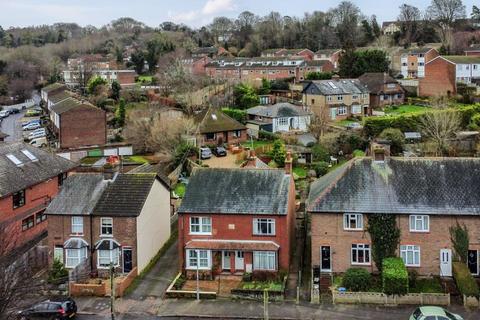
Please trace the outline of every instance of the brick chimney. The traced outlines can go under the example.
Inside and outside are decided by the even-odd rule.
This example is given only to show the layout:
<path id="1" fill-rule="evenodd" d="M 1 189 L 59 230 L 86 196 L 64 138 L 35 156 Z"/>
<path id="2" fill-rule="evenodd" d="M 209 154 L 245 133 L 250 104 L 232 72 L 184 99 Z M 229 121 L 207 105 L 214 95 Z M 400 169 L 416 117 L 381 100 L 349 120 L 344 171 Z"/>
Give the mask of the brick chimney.
<path id="1" fill-rule="evenodd" d="M 243 167 L 248 168 L 256 168 L 256 159 L 255 151 L 253 150 L 247 150 L 248 154 L 246 159 L 246 163 L 243 166 Z"/>
<path id="2" fill-rule="evenodd" d="M 378 140 L 371 143 L 371 148 L 370 152 L 372 157 L 375 162 L 383 162 L 390 157 L 390 146 L 391 142 L 388 140 Z"/>
<path id="3" fill-rule="evenodd" d="M 293 161 L 291 151 L 287 151 L 286 155 L 285 164 L 285 170 L 286 174 L 291 174 L 293 170 Z"/>

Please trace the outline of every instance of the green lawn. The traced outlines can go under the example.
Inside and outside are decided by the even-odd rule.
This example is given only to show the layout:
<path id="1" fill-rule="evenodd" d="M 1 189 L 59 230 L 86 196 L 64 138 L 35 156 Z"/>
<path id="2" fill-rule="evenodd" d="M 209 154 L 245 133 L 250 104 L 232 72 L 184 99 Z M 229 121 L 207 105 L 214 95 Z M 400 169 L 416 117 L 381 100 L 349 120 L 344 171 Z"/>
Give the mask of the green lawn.
<path id="1" fill-rule="evenodd" d="M 419 113 L 424 112 L 429 108 L 425 107 L 416 105 L 402 105 L 400 106 L 390 106 L 385 108 L 384 110 L 386 114 L 391 115 L 397 115 L 411 113 Z"/>
<path id="2" fill-rule="evenodd" d="M 298 178 L 302 179 L 306 178 L 307 174 L 307 170 L 303 167 L 294 167 L 293 169 L 294 175 L 295 173 L 298 177 Z"/>
<path id="3" fill-rule="evenodd" d="M 128 162 L 142 164 L 150 162 L 145 158 L 142 156 L 138 155 L 134 155 L 132 156 L 124 156 L 123 159 L 124 162 Z"/>
<path id="4" fill-rule="evenodd" d="M 152 76 L 145 75 L 142 75 L 138 76 L 138 82 L 146 82 L 151 83 L 152 81 Z"/>
<path id="5" fill-rule="evenodd" d="M 178 197 L 183 198 L 185 194 L 186 189 L 186 185 L 183 183 L 177 183 L 175 186 L 174 191 L 173 191 Z"/>
<path id="6" fill-rule="evenodd" d="M 90 165 L 92 165 L 100 159 L 103 157 L 84 157 L 86 158 L 82 158 L 80 161 L 81 164 Z"/>
<path id="7" fill-rule="evenodd" d="M 337 121 L 336 124 L 338 124 L 338 125 L 346 127 L 348 125 L 352 123 L 355 123 L 359 121 L 347 120 L 339 120 L 341 121 Z"/>

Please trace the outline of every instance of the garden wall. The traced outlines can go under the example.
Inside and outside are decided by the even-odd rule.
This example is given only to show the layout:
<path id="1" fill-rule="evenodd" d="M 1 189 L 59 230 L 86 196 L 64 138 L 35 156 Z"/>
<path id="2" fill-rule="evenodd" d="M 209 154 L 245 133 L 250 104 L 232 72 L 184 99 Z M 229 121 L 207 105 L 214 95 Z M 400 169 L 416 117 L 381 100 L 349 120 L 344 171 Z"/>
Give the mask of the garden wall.
<path id="1" fill-rule="evenodd" d="M 232 289 L 231 291 L 232 297 L 237 298 L 253 300 L 258 300 L 263 301 L 264 297 L 264 290 L 241 289 Z M 278 301 L 283 301 L 284 299 L 284 291 L 272 291 L 268 290 L 268 300 L 277 302 Z"/>
<path id="2" fill-rule="evenodd" d="M 446 306 L 450 305 L 450 294 L 432 293 L 412 293 L 401 296 L 393 295 L 387 295 L 383 293 L 369 292 L 340 292 L 332 291 L 333 304 L 370 304 L 393 305 L 437 305 Z"/>
<path id="3" fill-rule="evenodd" d="M 175 284 L 182 274 L 183 273 L 178 273 L 167 289 L 165 293 L 165 297 L 168 298 L 196 298 L 196 291 L 182 290 L 176 290 L 173 288 Z M 200 291 L 199 293 L 200 299 L 216 299 L 217 293 L 215 292 L 208 292 Z"/>
<path id="4" fill-rule="evenodd" d="M 115 296 L 117 297 L 121 297 L 123 296 L 126 289 L 130 286 L 133 281 L 137 276 L 138 274 L 136 266 L 134 269 L 130 271 L 131 272 L 126 275 L 126 277 L 120 279 L 116 279 L 115 284 Z"/>
<path id="5" fill-rule="evenodd" d="M 106 295 L 107 288 L 106 283 L 103 282 L 99 284 L 87 284 L 70 282 L 69 285 L 69 292 L 70 296 L 93 296 L 102 297 Z"/>

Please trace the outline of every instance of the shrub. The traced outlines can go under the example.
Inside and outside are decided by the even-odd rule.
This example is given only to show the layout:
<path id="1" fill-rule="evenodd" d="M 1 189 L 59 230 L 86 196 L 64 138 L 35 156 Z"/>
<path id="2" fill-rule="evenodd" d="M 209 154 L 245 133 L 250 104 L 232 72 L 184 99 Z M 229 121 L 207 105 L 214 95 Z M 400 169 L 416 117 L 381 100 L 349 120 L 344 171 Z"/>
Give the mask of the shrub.
<path id="1" fill-rule="evenodd" d="M 395 155 L 403 152 L 403 150 L 405 142 L 404 134 L 398 129 L 392 128 L 388 128 L 383 130 L 379 136 L 382 139 L 386 139 L 390 141 L 391 145 L 391 153 Z"/>
<path id="2" fill-rule="evenodd" d="M 453 276 L 455 280 L 457 286 L 460 293 L 466 296 L 472 296 L 479 297 L 479 289 L 478 285 L 475 280 L 471 274 L 469 269 L 466 263 L 460 262 L 453 262 L 452 266 L 453 268 Z"/>
<path id="3" fill-rule="evenodd" d="M 361 150 L 356 149 L 356 150 L 353 151 L 353 156 L 356 157 L 363 157 L 365 156 L 365 152 Z"/>
<path id="4" fill-rule="evenodd" d="M 282 140 L 276 139 L 273 144 L 272 149 L 269 155 L 271 156 L 273 161 L 281 167 L 283 167 L 285 163 L 286 153 L 285 146 Z"/>
<path id="5" fill-rule="evenodd" d="M 67 281 L 68 279 L 68 270 L 66 269 L 61 261 L 55 258 L 53 263 L 52 268 L 49 272 L 48 277 L 48 282 L 51 283 L 63 283 Z"/>
<path id="6" fill-rule="evenodd" d="M 261 130 L 258 133 L 258 138 L 261 140 L 273 141 L 279 138 L 278 137 L 276 134 L 267 131 Z"/>
<path id="7" fill-rule="evenodd" d="M 329 162 L 330 160 L 330 155 L 326 148 L 319 144 L 315 144 L 312 149 L 312 153 L 313 161 L 318 161 Z"/>
<path id="8" fill-rule="evenodd" d="M 454 260 L 462 262 L 467 263 L 468 259 L 468 255 L 469 243 L 470 243 L 468 231 L 466 225 L 461 226 L 458 222 L 455 226 L 451 226 L 449 229 L 450 235 L 454 250 Z"/>
<path id="9" fill-rule="evenodd" d="M 382 275 L 382 280 L 383 290 L 385 294 L 392 294 L 403 295 L 408 293 L 409 285 L 409 276 L 407 270 L 403 261 L 401 258 L 396 257 L 394 258 L 387 258 L 383 260 Z"/>
<path id="10" fill-rule="evenodd" d="M 345 273 L 342 281 L 342 285 L 349 290 L 354 291 L 367 291 L 371 284 L 371 277 L 370 273 L 366 270 L 361 268 L 349 268 Z"/>
<path id="11" fill-rule="evenodd" d="M 329 167 L 329 163 L 321 161 L 313 164 L 313 169 L 315 170 L 317 177 L 320 177 L 324 175 L 328 172 Z"/>
<path id="12" fill-rule="evenodd" d="M 232 118 L 242 123 L 245 123 L 247 119 L 247 115 L 246 111 L 237 109 L 226 108 L 222 108 L 222 112 Z"/>
<path id="13" fill-rule="evenodd" d="M 252 281 L 272 281 L 276 280 L 277 275 L 275 272 L 267 271 L 254 270 L 252 274 Z"/>

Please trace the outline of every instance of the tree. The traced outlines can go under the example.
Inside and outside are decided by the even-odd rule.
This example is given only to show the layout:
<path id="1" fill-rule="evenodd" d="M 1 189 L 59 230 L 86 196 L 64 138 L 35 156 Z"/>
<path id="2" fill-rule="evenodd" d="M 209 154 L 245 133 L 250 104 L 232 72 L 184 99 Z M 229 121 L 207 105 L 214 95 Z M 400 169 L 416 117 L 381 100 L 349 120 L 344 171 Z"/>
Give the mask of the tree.
<path id="1" fill-rule="evenodd" d="M 146 43 L 146 51 L 145 60 L 147 61 L 149 68 L 150 73 L 154 73 L 156 70 L 157 63 L 161 55 L 167 52 L 170 52 L 174 50 L 174 44 L 167 38 L 164 33 L 157 34 L 151 39 Z"/>
<path id="2" fill-rule="evenodd" d="M 412 42 L 414 42 L 416 38 L 416 34 L 418 30 L 418 22 L 421 18 L 421 14 L 419 9 L 417 7 L 406 4 L 402 4 L 399 8 L 400 9 L 400 13 L 397 20 L 401 23 L 401 32 L 406 46 L 410 46 Z"/>
<path id="3" fill-rule="evenodd" d="M 234 95 L 235 105 L 240 109 L 247 109 L 256 106 L 259 102 L 259 98 L 256 92 L 255 88 L 248 84 L 241 83 L 234 87 Z"/>
<path id="4" fill-rule="evenodd" d="M 451 243 L 452 241 L 454 252 L 454 260 L 459 262 L 468 263 L 469 238 L 468 230 L 466 225 L 461 226 L 457 221 L 456 226 L 452 226 L 449 228 Z"/>
<path id="5" fill-rule="evenodd" d="M 118 101 L 118 100 L 120 96 L 121 86 L 118 81 L 117 82 L 116 80 L 112 82 L 111 87 L 112 92 L 111 96 L 114 100 Z"/>
<path id="6" fill-rule="evenodd" d="M 400 239 L 400 230 L 396 223 L 396 216 L 391 214 L 370 214 L 368 217 L 368 222 L 367 231 L 370 235 L 372 243 L 372 258 L 379 271 L 382 272 L 382 263 L 383 259 L 391 257 L 396 257 L 396 251 L 398 247 Z"/>
<path id="7" fill-rule="evenodd" d="M 326 108 L 321 108 L 315 113 L 311 116 L 311 120 L 310 122 L 309 129 L 310 133 L 312 133 L 317 140 L 321 138 L 324 134 L 327 129 L 330 122 L 331 121 L 328 108 L 324 107 Z"/>
<path id="8" fill-rule="evenodd" d="M 115 49 L 115 54 L 116 62 L 119 63 L 123 63 L 123 50 L 118 46 L 116 46 Z"/>
<path id="9" fill-rule="evenodd" d="M 358 29 L 361 14 L 360 9 L 356 5 L 349 1 L 342 1 L 338 6 L 331 11 L 332 15 L 333 15 L 336 32 L 337 35 L 343 48 L 352 48 L 356 46 L 359 38 L 359 27 Z"/>
<path id="10" fill-rule="evenodd" d="M 472 20 L 477 21 L 475 22 L 480 22 L 480 11 L 479 7 L 478 7 L 475 5 L 473 5 L 472 10 L 471 16 Z M 0 34 L 1 36 L 1 31 Z"/>
<path id="11" fill-rule="evenodd" d="M 441 33 L 442 43 L 446 46 L 451 46 L 452 38 L 451 34 L 454 24 L 457 19 L 464 19 L 466 16 L 466 9 L 461 0 L 432 0 L 431 4 L 428 8 L 428 12 L 430 16 L 434 21 L 437 25 Z"/>
<path id="12" fill-rule="evenodd" d="M 405 141 L 404 135 L 401 130 L 394 128 L 388 128 L 386 129 L 385 129 L 380 133 L 379 138 L 389 140 L 391 144 L 390 143 L 391 153 L 394 155 L 402 154 Z"/>
<path id="13" fill-rule="evenodd" d="M 137 74 L 141 74 L 143 71 L 145 63 L 145 56 L 142 50 L 136 50 L 136 51 L 131 53 L 131 61 Z"/>
<path id="14" fill-rule="evenodd" d="M 332 72 L 308 72 L 306 76 L 306 80 L 328 80 L 332 78 L 333 74 Z"/>
<path id="15" fill-rule="evenodd" d="M 124 99 L 122 97 L 119 102 L 119 105 L 116 114 L 116 123 L 119 127 L 123 127 L 125 123 L 126 109 L 126 104 Z"/>
<path id="16" fill-rule="evenodd" d="M 270 156 L 272 157 L 272 161 L 274 161 L 278 166 L 283 167 L 285 164 L 286 153 L 285 146 L 282 140 L 278 139 L 276 140 L 275 140 L 272 146 L 272 151 L 271 149 Z"/>
<path id="17" fill-rule="evenodd" d="M 363 74 L 367 72 L 387 72 L 389 67 L 389 61 L 387 55 L 384 51 L 376 49 L 360 51 L 355 51 L 350 49 L 343 52 L 340 57 L 339 62 L 339 74 L 343 77 L 347 77 L 356 78 Z"/>
<path id="18" fill-rule="evenodd" d="M 88 82 L 87 87 L 87 92 L 90 94 L 97 94 L 98 90 L 99 87 L 107 84 L 107 81 L 101 77 L 99 76 L 94 76 L 96 77 L 92 77 Z"/>
<path id="19" fill-rule="evenodd" d="M 264 78 L 262 80 L 262 84 L 260 88 L 258 90 L 258 94 L 261 95 L 266 95 L 270 93 L 271 91 L 271 85 L 270 81 Z"/>
<path id="20" fill-rule="evenodd" d="M 320 144 L 315 144 L 312 148 L 312 159 L 314 162 L 321 161 L 326 162 L 330 162 L 330 155 L 328 151 L 325 147 Z"/>

